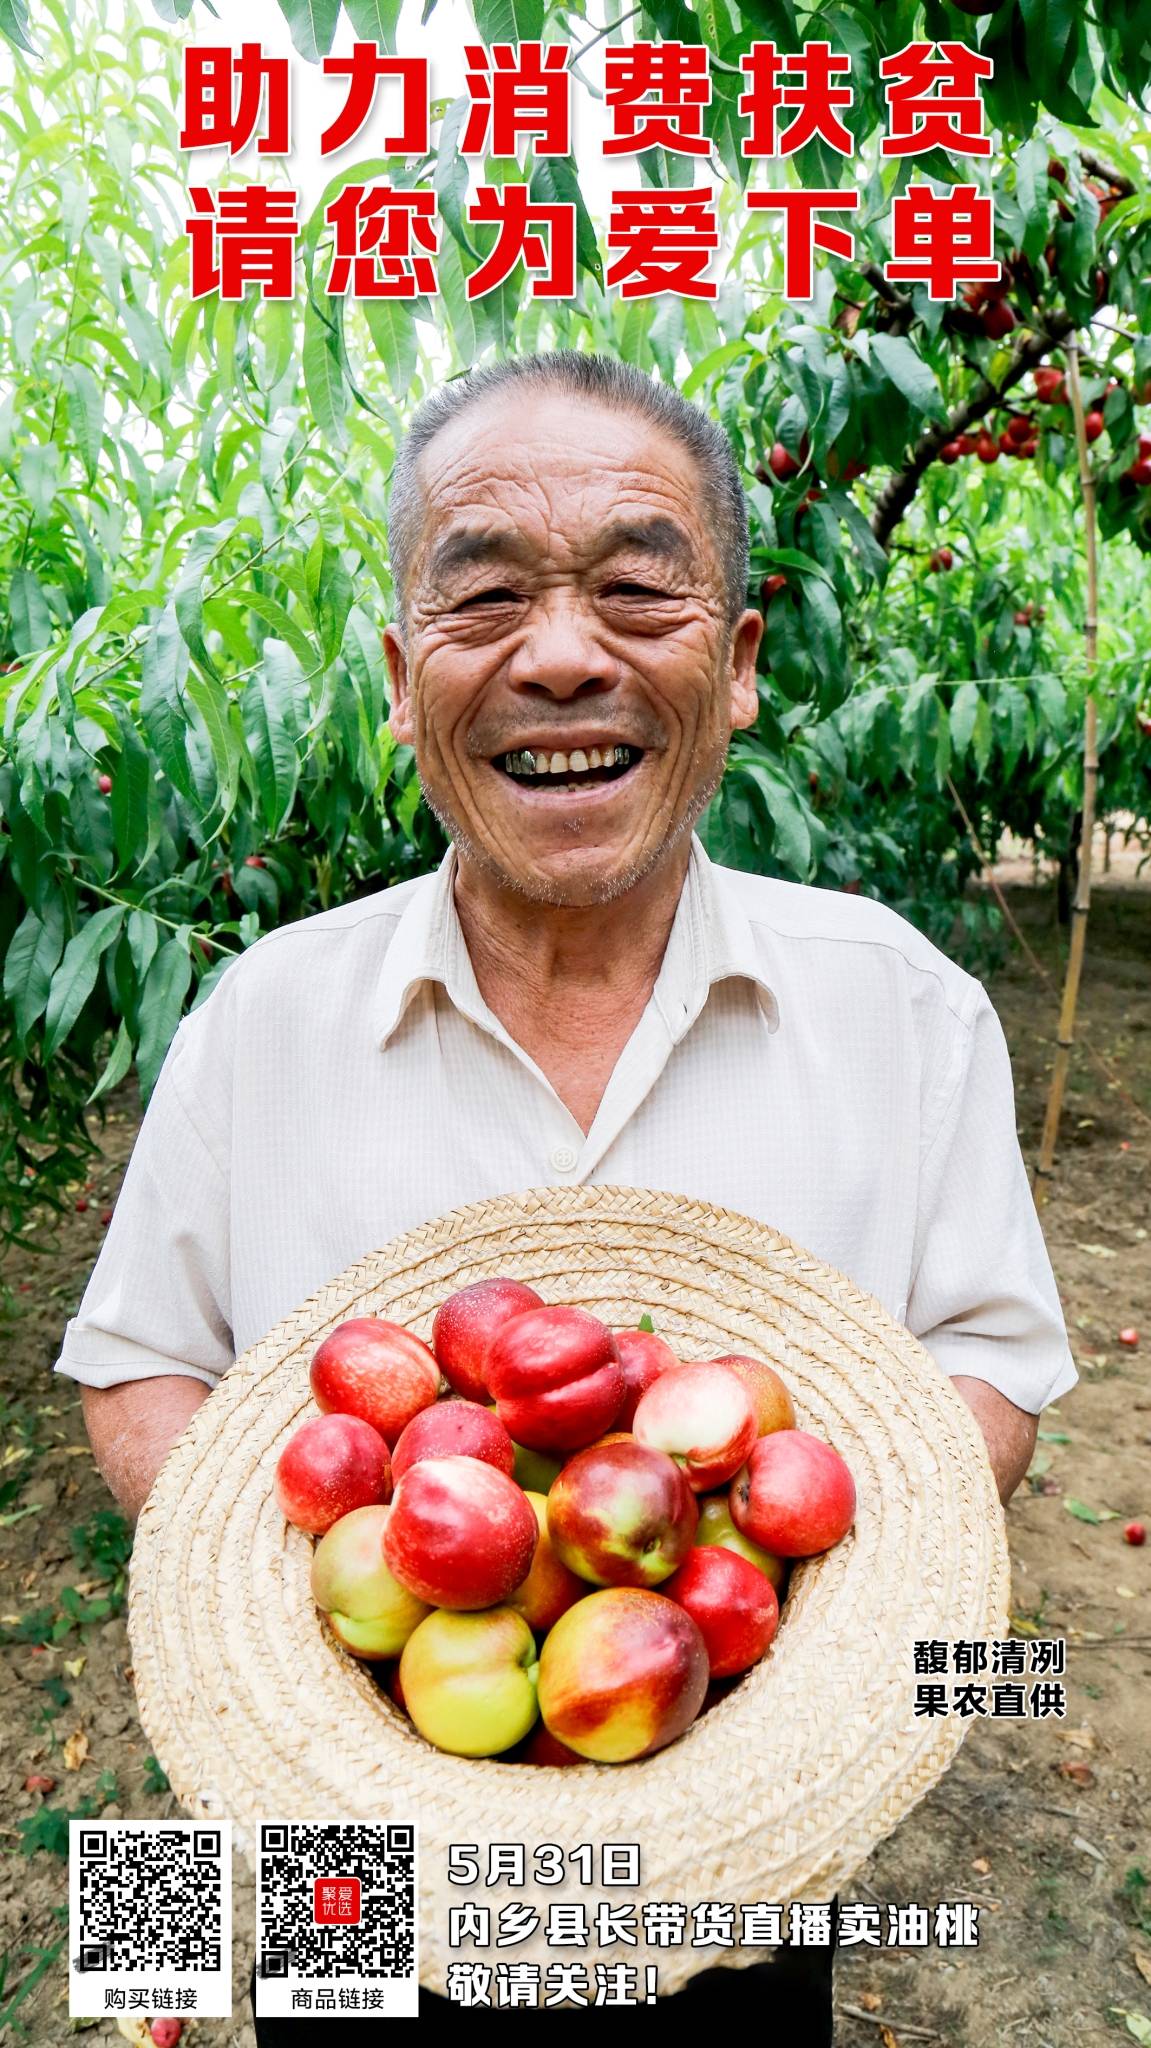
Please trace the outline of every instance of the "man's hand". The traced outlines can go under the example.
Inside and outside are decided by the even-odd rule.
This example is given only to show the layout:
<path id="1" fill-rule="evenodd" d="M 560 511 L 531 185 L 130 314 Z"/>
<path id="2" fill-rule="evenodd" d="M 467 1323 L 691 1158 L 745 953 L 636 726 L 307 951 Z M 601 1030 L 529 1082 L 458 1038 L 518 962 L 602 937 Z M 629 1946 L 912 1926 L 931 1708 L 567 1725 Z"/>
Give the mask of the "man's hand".
<path id="1" fill-rule="evenodd" d="M 971 1409 L 983 1434 L 1001 1500 L 1005 1505 L 1024 1477 L 1033 1455 L 1037 1433 L 1038 1417 L 1016 1406 L 988 1382 L 966 1376 L 952 1375 L 952 1383 Z"/>
<path id="2" fill-rule="evenodd" d="M 104 1389 L 82 1386 L 82 1403 L 85 1422 L 96 1463 L 125 1515 L 134 1521 L 169 1450 L 210 1391 L 199 1379 L 181 1375 L 167 1375 L 124 1382 Z"/>

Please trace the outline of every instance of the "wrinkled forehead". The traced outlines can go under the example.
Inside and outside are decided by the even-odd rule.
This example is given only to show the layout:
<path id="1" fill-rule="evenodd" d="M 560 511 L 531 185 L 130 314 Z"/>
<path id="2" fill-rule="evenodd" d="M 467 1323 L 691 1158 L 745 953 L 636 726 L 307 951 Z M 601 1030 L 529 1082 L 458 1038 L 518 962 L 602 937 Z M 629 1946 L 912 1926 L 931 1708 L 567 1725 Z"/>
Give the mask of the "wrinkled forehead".
<path id="1" fill-rule="evenodd" d="M 633 539 L 711 582 L 719 578 L 720 566 L 704 499 L 703 481 L 692 453 L 659 425 L 630 412 L 559 393 L 499 394 L 452 419 L 421 452 L 417 472 L 423 516 L 414 566 L 415 578 L 466 562 L 487 536 L 489 549 L 499 540 L 515 551 L 561 561 L 602 549 L 605 539 Z"/>

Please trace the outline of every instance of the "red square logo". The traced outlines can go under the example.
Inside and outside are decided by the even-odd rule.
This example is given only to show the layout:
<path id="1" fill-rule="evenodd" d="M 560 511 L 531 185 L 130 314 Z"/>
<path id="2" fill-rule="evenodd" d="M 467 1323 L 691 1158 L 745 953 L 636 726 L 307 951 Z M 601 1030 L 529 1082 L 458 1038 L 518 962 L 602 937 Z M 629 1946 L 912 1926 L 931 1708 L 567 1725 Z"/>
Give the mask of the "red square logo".
<path id="1" fill-rule="evenodd" d="M 315 1880 L 313 1916 L 315 1924 L 326 1925 L 341 1924 L 358 1925 L 361 1918 L 361 1887 L 359 1878 L 330 1877 Z"/>

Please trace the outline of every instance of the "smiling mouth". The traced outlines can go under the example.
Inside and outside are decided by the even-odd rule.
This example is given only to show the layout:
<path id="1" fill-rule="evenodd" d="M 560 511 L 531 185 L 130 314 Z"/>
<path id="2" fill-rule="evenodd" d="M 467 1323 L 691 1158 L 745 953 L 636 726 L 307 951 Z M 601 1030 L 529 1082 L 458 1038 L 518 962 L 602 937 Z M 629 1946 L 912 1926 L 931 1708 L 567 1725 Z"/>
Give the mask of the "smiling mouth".
<path id="1" fill-rule="evenodd" d="M 570 753 L 523 750 L 504 753 L 495 757 L 492 765 L 522 788 L 555 791 L 579 791 L 619 781 L 639 765 L 645 750 L 631 745 L 615 745 L 603 748 L 573 749 Z"/>

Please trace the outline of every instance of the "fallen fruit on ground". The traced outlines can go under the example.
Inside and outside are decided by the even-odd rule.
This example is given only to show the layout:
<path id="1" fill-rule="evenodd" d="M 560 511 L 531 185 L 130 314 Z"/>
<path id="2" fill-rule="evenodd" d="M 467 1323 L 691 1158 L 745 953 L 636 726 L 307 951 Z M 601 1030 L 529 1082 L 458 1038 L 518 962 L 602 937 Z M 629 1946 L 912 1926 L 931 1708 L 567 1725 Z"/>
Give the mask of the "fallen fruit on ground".
<path id="1" fill-rule="evenodd" d="M 588 1595 L 563 1615 L 542 1646 L 539 1670 L 539 1713 L 550 1733 L 592 1762 L 621 1763 L 651 1754 L 679 1737 L 699 1713 L 708 1685 L 708 1653 L 699 1627 L 686 1611 L 660 1593 L 636 1588 L 613 1588 Z"/>
<path id="2" fill-rule="evenodd" d="M 486 1358 L 488 1388 L 513 1439 L 529 1448 L 551 1452 L 578 1449 L 592 1442 L 611 1427 L 623 1399 L 624 1381 L 614 1334 L 597 1318 L 578 1308 L 545 1307 L 513 1317 L 497 1333 Z"/>
<path id="3" fill-rule="evenodd" d="M 398 1481 L 384 1538 L 384 1556 L 390 1570 L 409 1591 L 432 1606 L 456 1610 L 475 1610 L 500 1605 L 528 1574 L 537 1543 L 538 1525 L 531 1504 L 509 1476 L 476 1458 L 451 1456 L 425 1460 L 410 1467 Z"/>
<path id="4" fill-rule="evenodd" d="M 338 1640 L 355 1656 L 369 1660 L 398 1656 L 415 1627 L 431 1612 L 429 1606 L 409 1592 L 394 1576 L 384 1560 L 383 1541 L 391 1507 L 382 1505 L 360 1508 L 342 1517 L 317 1543 L 311 1566 L 311 1592 Z"/>
<path id="5" fill-rule="evenodd" d="M 1135 1547 L 1142 1547 L 1146 1540 L 1146 1532 L 1145 1525 L 1138 1521 L 1132 1521 L 1125 1525 L 1123 1533 L 1125 1542 Z"/>
<path id="6" fill-rule="evenodd" d="M 410 1636 L 400 1660 L 400 1677 L 406 1709 L 414 1725 L 435 1747 L 460 1756 L 482 1757 L 501 1753 L 523 1739 L 537 1718 L 537 1659 L 533 1635 L 523 1617 L 504 1605 L 475 1613 L 439 1612 L 429 1615 Z"/>
<path id="7" fill-rule="evenodd" d="M 375 1428 L 390 1446 L 415 1415 L 435 1401 L 440 1389 L 440 1370 L 429 1348 L 403 1327 L 380 1318 L 365 1317 L 346 1320 L 319 1345 L 311 1363 L 310 1380 L 313 1396 L 322 1411 L 355 1415 Z"/>
<path id="8" fill-rule="evenodd" d="M 314 1535 L 324 1535 L 340 1518 L 361 1507 L 386 1503 L 391 1495 L 391 1472 L 388 1448 L 379 1432 L 358 1417 L 345 1414 L 326 1414 L 306 1420 L 292 1435 L 276 1463 L 275 1496 L 282 1512 L 291 1524 Z"/>
<path id="9" fill-rule="evenodd" d="M 1139 1342 L 1139 1333 L 1137 1327 L 1129 1326 L 1120 1330 L 1118 1334 L 1118 1342 L 1122 1347 L 1134 1350 L 1138 1348 Z"/>
<path id="10" fill-rule="evenodd" d="M 429 1458 L 457 1455 L 478 1458 L 511 1477 L 515 1461 L 515 1446 L 496 1413 L 471 1400 L 441 1400 L 420 1411 L 403 1429 L 392 1451 L 393 1481 L 397 1481 L 414 1464 Z"/>
<path id="11" fill-rule="evenodd" d="M 432 1349 L 445 1378 L 454 1391 L 475 1402 L 489 1399 L 484 1370 L 487 1351 L 496 1332 L 512 1317 L 543 1305 L 542 1298 L 530 1287 L 511 1279 L 495 1277 L 473 1283 L 450 1296 L 439 1308 L 432 1325 Z"/>
<path id="12" fill-rule="evenodd" d="M 689 1481 L 675 1461 L 664 1453 L 627 1438 L 588 1447 L 567 1460 L 547 1499 L 547 1526 L 556 1554 L 578 1577 L 599 1585 L 651 1587 L 670 1576 L 689 1554 L 699 1517 Z"/>
<path id="13" fill-rule="evenodd" d="M 805 1431 L 790 1430 L 759 1439 L 732 1486 L 729 1500 L 735 1526 L 764 1548 L 783 1558 L 817 1555 L 839 1542 L 851 1527 L 856 1510 L 856 1489 L 850 1470 L 836 1451 L 826 1442 Z"/>
<path id="14" fill-rule="evenodd" d="M 693 1491 L 711 1491 L 739 1470 L 757 1438 L 757 1424 L 751 1396 L 741 1378 L 724 1363 L 687 1364 L 657 1380 L 643 1395 L 637 1408 L 632 1428 L 637 1442 L 669 1454 L 683 1469 Z"/>
<path id="15" fill-rule="evenodd" d="M 779 1618 L 778 1600 L 769 1579 L 752 1564 L 723 1546 L 694 1549 L 686 1561 L 662 1588 L 667 1597 L 679 1603 L 698 1625 L 708 1652 L 710 1677 L 714 1679 L 739 1675 L 752 1667 L 765 1653 L 775 1635 Z"/>

